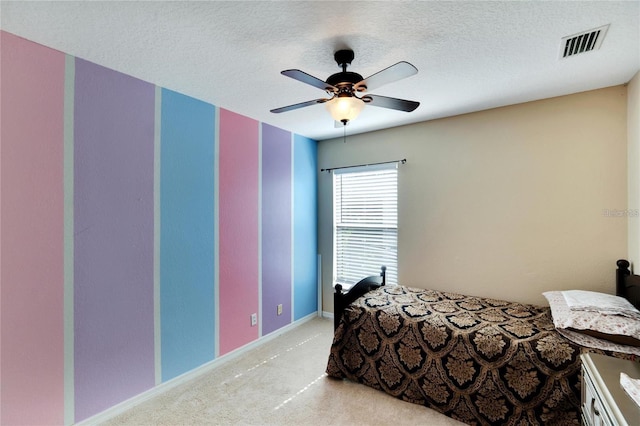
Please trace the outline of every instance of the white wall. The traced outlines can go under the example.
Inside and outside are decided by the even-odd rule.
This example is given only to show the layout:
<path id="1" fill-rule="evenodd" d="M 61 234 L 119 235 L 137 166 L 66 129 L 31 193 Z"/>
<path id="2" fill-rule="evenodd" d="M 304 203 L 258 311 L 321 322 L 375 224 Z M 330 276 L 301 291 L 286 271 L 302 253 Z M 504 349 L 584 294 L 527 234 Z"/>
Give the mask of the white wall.
<path id="1" fill-rule="evenodd" d="M 607 217 L 603 212 L 627 209 L 627 112 L 626 86 L 610 88 L 486 111 L 359 135 L 319 142 L 318 167 L 322 168 L 406 158 L 408 163 L 399 167 L 399 280 L 401 284 L 539 304 L 546 303 L 541 294 L 545 290 L 577 288 L 614 292 L 615 261 L 627 255 L 627 217 Z M 319 248 L 323 261 L 323 310 L 332 312 L 332 223 L 331 174 L 319 172 Z"/>
<path id="2" fill-rule="evenodd" d="M 639 71 L 627 86 L 628 99 L 627 116 L 628 158 L 628 205 L 629 211 L 633 213 L 628 218 L 628 257 L 636 274 L 639 273 L 638 267 L 640 260 L 640 217 L 636 216 L 635 212 L 640 211 L 640 73 Z"/>

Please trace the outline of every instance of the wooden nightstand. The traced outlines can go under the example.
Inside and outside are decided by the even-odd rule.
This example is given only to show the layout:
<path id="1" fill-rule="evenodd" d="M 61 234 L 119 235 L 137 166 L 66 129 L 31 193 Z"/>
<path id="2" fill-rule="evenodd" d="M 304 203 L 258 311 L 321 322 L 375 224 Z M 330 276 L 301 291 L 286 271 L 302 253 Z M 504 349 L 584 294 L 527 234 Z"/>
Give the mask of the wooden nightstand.
<path id="1" fill-rule="evenodd" d="M 610 425 L 614 426 L 621 425 L 640 425 L 640 408 L 626 393 L 620 384 L 620 373 L 624 372 L 634 379 L 640 378 L 640 363 L 592 353 L 581 354 L 582 366 L 582 420 L 584 425 L 591 426 Z"/>

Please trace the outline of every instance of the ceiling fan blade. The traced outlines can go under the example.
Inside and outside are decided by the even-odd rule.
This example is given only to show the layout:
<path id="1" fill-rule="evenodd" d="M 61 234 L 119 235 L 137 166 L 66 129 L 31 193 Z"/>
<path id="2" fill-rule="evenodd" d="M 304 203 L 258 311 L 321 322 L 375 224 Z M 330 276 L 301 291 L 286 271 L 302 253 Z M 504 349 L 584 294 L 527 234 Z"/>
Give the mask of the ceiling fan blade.
<path id="1" fill-rule="evenodd" d="M 415 110 L 420 104 L 419 102 L 388 97 L 377 95 L 366 95 L 361 98 L 369 105 L 386 108 L 408 112 Z"/>
<path id="2" fill-rule="evenodd" d="M 322 80 L 304 72 L 300 70 L 295 69 L 291 69 L 282 71 L 281 74 L 310 85 L 329 92 L 337 92 L 338 89 L 334 86 L 329 84 Z"/>
<path id="3" fill-rule="evenodd" d="M 357 91 L 369 91 L 374 90 L 384 85 L 413 75 L 418 72 L 417 68 L 408 62 L 401 61 L 370 76 L 355 84 L 354 88 Z"/>
<path id="4" fill-rule="evenodd" d="M 270 110 L 270 112 L 275 113 L 280 113 L 289 111 L 309 106 L 324 103 L 332 99 L 316 99 L 314 100 L 308 101 L 295 104 Z"/>

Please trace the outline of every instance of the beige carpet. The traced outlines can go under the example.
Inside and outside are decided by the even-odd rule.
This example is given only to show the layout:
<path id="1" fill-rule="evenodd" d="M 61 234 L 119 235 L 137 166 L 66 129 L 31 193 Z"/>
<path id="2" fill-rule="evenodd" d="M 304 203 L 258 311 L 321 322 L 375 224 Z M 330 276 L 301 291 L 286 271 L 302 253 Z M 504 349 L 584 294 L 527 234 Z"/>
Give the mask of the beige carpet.
<path id="1" fill-rule="evenodd" d="M 232 360 L 189 382 L 174 388 L 109 420 L 105 425 L 437 425 L 458 425 L 462 424 L 425 407 L 401 401 L 366 386 L 346 381 L 327 378 L 324 372 L 333 335 L 332 321 L 318 318 L 310 321 Z"/>

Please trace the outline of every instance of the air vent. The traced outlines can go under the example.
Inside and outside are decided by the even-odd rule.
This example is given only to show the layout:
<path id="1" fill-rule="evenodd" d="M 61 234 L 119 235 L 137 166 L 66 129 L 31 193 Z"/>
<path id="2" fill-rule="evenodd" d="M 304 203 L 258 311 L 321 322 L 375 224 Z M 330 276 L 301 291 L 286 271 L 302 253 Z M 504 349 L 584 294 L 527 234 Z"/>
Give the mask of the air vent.
<path id="1" fill-rule="evenodd" d="M 609 24 L 601 27 L 562 38 L 560 56 L 561 58 L 565 58 L 588 52 L 594 50 L 599 49 L 609 26 Z"/>

